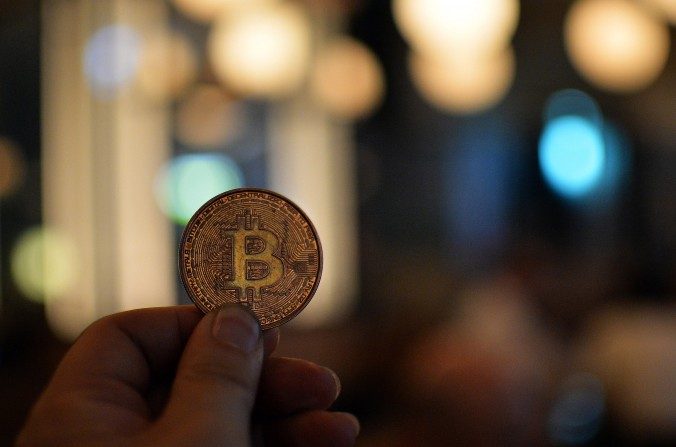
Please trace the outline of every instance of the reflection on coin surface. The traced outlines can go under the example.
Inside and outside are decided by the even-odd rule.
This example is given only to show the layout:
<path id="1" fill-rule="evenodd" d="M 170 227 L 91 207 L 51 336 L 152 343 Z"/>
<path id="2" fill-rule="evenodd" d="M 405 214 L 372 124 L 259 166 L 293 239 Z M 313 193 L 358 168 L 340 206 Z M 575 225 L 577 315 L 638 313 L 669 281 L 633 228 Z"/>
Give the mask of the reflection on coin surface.
<path id="1" fill-rule="evenodd" d="M 322 269 L 322 250 L 316 231 L 306 215 L 293 203 L 277 193 L 260 189 L 237 189 L 220 194 L 203 205 L 188 222 L 181 239 L 179 255 L 179 268 L 182 281 L 192 301 L 205 313 L 228 303 L 237 303 L 252 309 L 264 330 L 286 322 L 298 314 L 308 303 L 317 289 Z"/>

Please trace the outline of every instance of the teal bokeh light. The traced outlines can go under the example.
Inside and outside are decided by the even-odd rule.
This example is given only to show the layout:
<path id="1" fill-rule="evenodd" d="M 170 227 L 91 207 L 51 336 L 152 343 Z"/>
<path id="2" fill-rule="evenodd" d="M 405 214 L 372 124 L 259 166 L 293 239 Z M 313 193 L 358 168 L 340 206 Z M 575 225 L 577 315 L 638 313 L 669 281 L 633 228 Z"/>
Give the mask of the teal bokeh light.
<path id="1" fill-rule="evenodd" d="M 590 120 L 579 116 L 570 115 L 558 117 L 547 122 L 540 139 L 539 150 L 539 164 L 545 179 L 551 188 L 557 193 L 564 197 L 572 199 L 582 198 L 592 192 L 600 184 L 605 168 L 605 147 L 602 129 Z"/>
<path id="2" fill-rule="evenodd" d="M 222 154 L 189 154 L 175 157 L 166 165 L 160 173 L 157 187 L 158 199 L 163 210 L 172 220 L 179 224 L 184 225 L 201 205 L 216 195 L 225 191 L 243 186 L 243 175 L 240 168 L 231 158 Z"/>

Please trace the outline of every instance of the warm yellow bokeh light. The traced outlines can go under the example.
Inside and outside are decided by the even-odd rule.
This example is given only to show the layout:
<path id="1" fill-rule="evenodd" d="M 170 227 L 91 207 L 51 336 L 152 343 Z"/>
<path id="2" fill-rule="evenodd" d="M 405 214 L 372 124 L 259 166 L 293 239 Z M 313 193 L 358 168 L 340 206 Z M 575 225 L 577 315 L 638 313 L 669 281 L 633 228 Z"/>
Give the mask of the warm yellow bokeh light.
<path id="1" fill-rule="evenodd" d="M 416 51 L 426 53 L 452 52 L 457 53 L 483 53 L 492 52 L 507 46 L 517 26 L 519 14 L 519 0 L 393 0 L 394 18 L 399 29 Z"/>
<path id="2" fill-rule="evenodd" d="M 192 19 L 202 22 L 209 22 L 221 15 L 226 13 L 235 12 L 239 9 L 255 5 L 273 2 L 277 0 L 172 0 L 178 9 Z"/>
<path id="3" fill-rule="evenodd" d="M 27 297 L 36 301 L 41 301 L 59 296 L 67 292 L 74 282 L 77 269 L 76 249 L 70 239 L 60 232 L 52 228 L 44 227 L 37 227 L 26 231 L 18 240 L 11 255 L 11 269 L 13 278 L 18 288 Z"/>
<path id="4" fill-rule="evenodd" d="M 176 118 L 176 136 L 181 143 L 193 149 L 215 149 L 221 147 L 239 134 L 244 125 L 241 111 L 238 104 L 228 97 L 226 93 L 217 85 L 203 84 L 197 87 L 179 103 Z"/>
<path id="5" fill-rule="evenodd" d="M 567 17 L 565 27 L 565 38 L 567 50 L 572 62 L 582 75 L 597 86 L 613 91 L 622 92 L 636 91 L 646 87 L 656 79 L 662 71 L 668 58 L 670 42 L 668 27 L 636 3 L 625 0 L 579 0 L 571 9 Z"/>
<path id="6" fill-rule="evenodd" d="M 381 102 L 384 91 L 384 78 L 381 66 L 375 55 L 361 43 L 353 39 L 344 37 L 336 39 L 328 44 L 319 54 L 312 72 L 311 87 L 315 99 L 325 108 L 333 114 L 343 118 L 353 119 L 362 117 L 370 113 Z"/>
<path id="7" fill-rule="evenodd" d="M 13 142 L 6 138 L 0 137 L 0 198 L 7 196 L 14 192 L 23 181 L 25 176 L 25 161 L 19 149 Z"/>
<path id="8" fill-rule="evenodd" d="M 242 95 L 261 98 L 279 98 L 290 94 L 296 90 L 304 79 L 309 64 L 311 43 L 309 20 L 302 9 L 295 4 L 285 3 L 249 9 L 233 16 L 227 16 L 216 22 L 210 36 L 208 48 L 210 60 L 215 73 L 230 89 Z"/>
<path id="9" fill-rule="evenodd" d="M 515 73 L 515 57 L 512 49 L 509 48 L 488 57 L 440 58 L 425 57 L 419 54 L 412 54 L 409 60 L 409 67 L 414 84 L 425 99 L 435 106 L 443 110 L 461 114 L 478 112 L 490 108 L 502 99 L 511 86 Z"/>
<path id="10" fill-rule="evenodd" d="M 158 33 L 150 36 L 145 40 L 141 52 L 141 58 L 138 75 L 138 84 L 143 93 L 152 100 L 161 101 L 169 100 L 177 96 L 189 85 L 194 81 L 197 75 L 197 57 L 194 49 L 188 40 L 182 35 L 177 33 L 171 34 Z"/>

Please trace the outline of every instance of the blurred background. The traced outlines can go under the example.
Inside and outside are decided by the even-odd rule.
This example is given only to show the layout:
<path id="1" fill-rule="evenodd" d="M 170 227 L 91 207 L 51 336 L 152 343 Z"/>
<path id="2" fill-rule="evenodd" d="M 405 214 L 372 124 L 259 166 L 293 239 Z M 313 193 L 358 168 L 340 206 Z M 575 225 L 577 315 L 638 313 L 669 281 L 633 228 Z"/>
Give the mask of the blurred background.
<path id="1" fill-rule="evenodd" d="M 318 293 L 302 315 L 284 328 L 279 354 L 306 357 L 334 368 L 343 378 L 343 393 L 335 407 L 356 413 L 362 421 L 361 446 L 532 445 L 669 445 L 676 440 L 676 69 L 675 0 L 26 0 L 1 0 L 0 13 L 0 445 L 9 444 L 65 350 L 83 328 L 98 317 L 125 309 L 190 302 L 177 277 L 176 250 L 183 225 L 205 200 L 225 190 L 244 186 L 272 188 L 297 202 L 315 223 L 325 250 L 325 270 Z"/>

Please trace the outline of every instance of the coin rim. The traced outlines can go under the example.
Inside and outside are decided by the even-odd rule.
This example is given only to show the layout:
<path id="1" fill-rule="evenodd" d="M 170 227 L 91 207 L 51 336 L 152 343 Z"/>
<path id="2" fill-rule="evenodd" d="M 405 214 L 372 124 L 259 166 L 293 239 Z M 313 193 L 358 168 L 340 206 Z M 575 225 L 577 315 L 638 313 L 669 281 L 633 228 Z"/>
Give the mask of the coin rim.
<path id="1" fill-rule="evenodd" d="M 224 197 L 243 192 L 255 192 L 269 194 L 283 200 L 298 211 L 308 224 L 317 242 L 318 260 L 318 264 L 317 279 L 304 302 L 301 306 L 288 315 L 273 323 L 265 325 L 259 322 L 263 330 L 270 329 L 282 325 L 294 318 L 307 306 L 314 296 L 321 280 L 323 265 L 323 251 L 320 239 L 317 231 L 314 225 L 307 215 L 296 203 L 279 193 L 263 188 L 238 188 L 223 192 L 213 197 L 204 203 L 193 215 L 184 227 L 178 249 L 178 256 L 177 258 L 181 282 L 184 289 L 195 306 L 205 314 L 210 311 L 202 307 L 201 303 L 195 298 L 191 289 L 187 284 L 187 280 L 182 260 L 182 254 L 189 228 L 205 208 L 209 206 L 214 202 Z M 254 314 L 253 310 L 246 307 Z"/>

